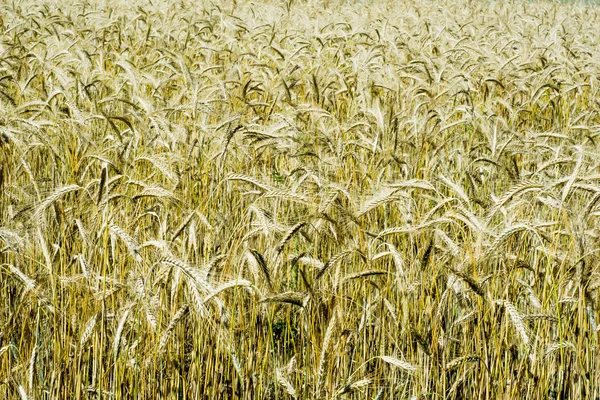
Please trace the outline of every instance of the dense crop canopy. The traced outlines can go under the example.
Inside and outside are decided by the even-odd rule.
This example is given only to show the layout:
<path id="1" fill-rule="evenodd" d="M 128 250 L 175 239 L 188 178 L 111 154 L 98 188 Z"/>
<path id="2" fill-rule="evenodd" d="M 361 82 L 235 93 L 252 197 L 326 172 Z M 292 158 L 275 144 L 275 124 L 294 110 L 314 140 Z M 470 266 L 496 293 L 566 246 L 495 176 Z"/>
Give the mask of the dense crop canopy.
<path id="1" fill-rule="evenodd" d="M 530 1 L 298 1 L 42 1 L 2 1 L 0 15 L 0 398 L 62 399 L 79 398 L 267 399 L 538 398 L 598 398 L 598 322 L 600 181 L 600 8 L 591 5 Z"/>

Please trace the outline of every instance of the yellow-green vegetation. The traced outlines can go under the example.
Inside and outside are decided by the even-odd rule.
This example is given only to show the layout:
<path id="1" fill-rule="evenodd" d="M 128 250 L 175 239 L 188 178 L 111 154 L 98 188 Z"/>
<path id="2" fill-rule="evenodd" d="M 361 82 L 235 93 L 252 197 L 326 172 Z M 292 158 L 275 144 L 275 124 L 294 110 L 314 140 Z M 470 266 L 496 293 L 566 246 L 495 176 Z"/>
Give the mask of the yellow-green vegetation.
<path id="1" fill-rule="evenodd" d="M 598 324 L 600 179 L 600 9 L 580 3 L 482 1 L 195 1 L 92 1 L 88 2 L 15 0 L 0 5 L 0 399 L 218 399 L 381 399 L 596 398 L 599 394 Z"/>

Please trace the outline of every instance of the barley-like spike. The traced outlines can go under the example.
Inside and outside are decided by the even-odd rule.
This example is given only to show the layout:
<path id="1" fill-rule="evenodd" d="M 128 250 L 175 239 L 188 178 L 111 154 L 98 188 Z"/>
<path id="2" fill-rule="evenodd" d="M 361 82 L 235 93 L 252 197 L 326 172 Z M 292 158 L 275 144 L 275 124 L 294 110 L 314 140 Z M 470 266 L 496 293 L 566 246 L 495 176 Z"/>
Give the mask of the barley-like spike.
<path id="1" fill-rule="evenodd" d="M 301 222 L 296 224 L 288 231 L 279 244 L 276 249 L 276 253 L 279 254 L 282 252 L 285 245 L 291 238 L 292 236 L 308 224 L 305 222 Z"/>
<path id="2" fill-rule="evenodd" d="M 411 179 L 413 180 L 408 180 L 395 182 L 387 185 L 392 188 L 399 188 L 420 189 L 426 191 L 436 191 L 433 185 L 429 182 L 425 180 L 417 179 Z"/>
<path id="3" fill-rule="evenodd" d="M 313 286 L 313 283 L 309 282 L 309 281 L 303 268 L 301 268 L 298 270 L 301 278 L 304 285 L 307 289 L 311 296 L 314 296 L 315 294 Z"/>
<path id="4" fill-rule="evenodd" d="M 301 265 L 304 266 L 309 266 L 319 271 L 323 269 L 325 265 L 323 262 L 317 259 L 310 257 L 304 253 L 298 256 L 296 262 Z"/>
<path id="5" fill-rule="evenodd" d="M 139 252 L 139 246 L 137 242 L 128 234 L 121 228 L 116 225 L 110 225 L 110 231 L 115 233 L 119 238 L 123 240 L 130 253 L 135 259 L 138 263 L 142 263 L 142 258 Z"/>
<path id="6" fill-rule="evenodd" d="M 458 257 L 460 254 L 460 250 L 458 245 L 443 231 L 439 229 L 435 229 L 435 233 L 437 237 L 441 238 L 444 243 L 449 247 L 450 251 L 453 256 Z"/>
<path id="7" fill-rule="evenodd" d="M 34 381 L 37 358 L 39 347 L 37 343 L 36 343 L 33 348 L 29 362 L 29 369 L 28 373 L 29 385 L 29 390 L 32 394 L 33 393 Z"/>
<path id="8" fill-rule="evenodd" d="M 463 206 L 461 202 L 457 202 L 455 206 L 456 211 L 459 215 L 464 217 L 463 221 L 468 221 L 467 225 L 468 225 L 476 232 L 485 232 L 486 228 L 485 224 L 478 219 L 470 210 Z"/>
<path id="9" fill-rule="evenodd" d="M 345 283 L 351 280 L 370 276 L 385 275 L 389 272 L 385 271 L 375 270 L 364 270 L 366 271 L 362 271 L 346 275 L 343 279 L 342 277 L 341 283 Z"/>
<path id="10" fill-rule="evenodd" d="M 22 236 L 6 228 L 0 228 L 0 239 L 4 242 L 10 247 L 14 250 L 22 250 L 25 245 L 25 238 Z"/>
<path id="11" fill-rule="evenodd" d="M 530 340 L 524 324 L 523 319 L 520 314 L 514 306 L 510 302 L 506 301 L 497 301 L 498 304 L 502 304 L 505 308 L 508 313 L 511 320 L 515 329 L 519 334 L 523 342 L 527 346 L 529 346 L 529 342 Z"/>
<path id="12" fill-rule="evenodd" d="M 245 252 L 245 257 L 248 268 L 253 277 L 255 282 L 259 282 L 259 276 L 260 272 L 259 271 L 260 267 L 259 266 L 258 261 L 251 251 L 247 250 Z"/>
<path id="13" fill-rule="evenodd" d="M 179 181 L 178 175 L 169 168 L 167 161 L 155 155 L 145 155 L 143 156 L 139 156 L 132 162 L 134 163 L 139 161 L 144 160 L 149 162 L 163 174 L 169 180 L 176 185 Z"/>
<path id="14" fill-rule="evenodd" d="M 450 223 L 455 223 L 455 221 L 449 218 L 439 218 L 439 219 L 428 221 L 420 225 L 414 226 L 401 227 L 389 228 L 382 231 L 378 234 L 378 237 L 382 237 L 387 236 L 393 234 L 408 234 L 418 232 L 422 230 L 427 229 L 433 226 L 437 226 L 441 224 Z"/>
<path id="15" fill-rule="evenodd" d="M 379 400 L 383 399 L 383 396 L 385 392 L 385 388 L 381 387 L 374 398 L 374 400 Z"/>
<path id="16" fill-rule="evenodd" d="M 141 198 L 148 197 L 165 198 L 172 201 L 179 202 L 179 200 L 176 195 L 172 192 L 162 187 L 157 185 L 151 186 L 145 186 L 141 193 L 133 197 L 132 200 L 137 200 Z"/>
<path id="17" fill-rule="evenodd" d="M 143 307 L 142 307 L 146 316 L 148 323 L 152 329 L 152 331 L 156 331 L 158 324 L 158 320 L 157 316 L 156 309 L 153 305 L 149 304 L 144 304 Z"/>
<path id="18" fill-rule="evenodd" d="M 197 215 L 198 214 L 194 211 L 195 212 L 191 212 L 177 229 L 170 239 L 171 242 L 175 241 L 175 240 L 183 231 L 190 222 L 191 221 L 193 217 Z"/>
<path id="19" fill-rule="evenodd" d="M 422 334 L 412 327 L 409 329 L 411 334 L 414 338 L 418 345 L 424 353 L 428 355 L 428 356 L 431 355 L 431 352 L 429 343 Z"/>
<path id="20" fill-rule="evenodd" d="M 500 197 L 492 207 L 489 212 L 487 218 L 490 219 L 509 201 L 518 194 L 522 194 L 526 192 L 533 191 L 538 191 L 544 188 L 544 185 L 533 181 L 526 180 L 508 190 L 504 195 Z"/>
<path id="21" fill-rule="evenodd" d="M 407 193 L 402 196 L 397 194 L 398 188 L 386 187 L 378 192 L 366 201 L 361 207 L 356 217 L 359 218 L 367 213 L 372 210 L 380 206 L 396 200 L 402 197 L 408 197 Z"/>
<path id="22" fill-rule="evenodd" d="M 261 208 L 253 206 L 250 206 L 248 209 L 256 219 L 256 224 L 253 219 L 253 225 L 257 225 L 259 230 L 261 230 L 266 238 L 272 230 L 276 230 L 276 225 L 271 221 L 272 217 L 269 212 Z M 246 235 L 244 240 L 245 242 L 250 235 Z"/>
<path id="23" fill-rule="evenodd" d="M 116 362 L 119 354 L 121 339 L 124 330 L 128 315 L 133 307 L 133 305 L 129 305 L 124 312 L 120 320 L 115 336 L 113 344 L 113 356 L 114 362 Z"/>
<path id="24" fill-rule="evenodd" d="M 528 314 L 530 315 L 525 315 L 523 316 L 523 320 L 532 321 L 536 322 L 537 321 L 548 321 L 553 323 L 557 323 L 558 322 L 558 318 L 554 316 L 546 314 Z"/>
<path id="25" fill-rule="evenodd" d="M 83 348 L 87 343 L 87 342 L 93 333 L 97 320 L 98 314 L 94 314 L 86 323 L 82 334 L 80 340 L 80 348 L 83 349 Z"/>
<path id="26" fill-rule="evenodd" d="M 376 358 L 379 358 L 389 364 L 399 368 L 407 372 L 412 373 L 417 371 L 418 369 L 417 367 L 403 360 L 390 356 L 379 356 Z"/>
<path id="27" fill-rule="evenodd" d="M 364 379 L 356 381 L 350 384 L 347 384 L 342 387 L 335 393 L 334 398 L 336 398 L 341 395 L 344 394 L 351 393 L 357 390 L 363 389 L 364 388 L 371 384 L 372 380 L 367 378 L 368 379 Z"/>
<path id="28" fill-rule="evenodd" d="M 562 197 L 563 204 L 567 199 L 571 193 L 571 189 L 577 178 L 582 165 L 584 152 L 582 146 L 574 146 L 578 153 L 578 155 L 574 169 L 572 174 L 570 178 L 563 188 Z"/>
<path id="29" fill-rule="evenodd" d="M 423 252 L 423 254 L 420 261 L 421 268 L 422 270 L 426 268 L 432 253 L 433 253 L 434 249 L 434 240 L 429 238 L 427 246 Z"/>
<path id="30" fill-rule="evenodd" d="M 265 198 L 279 198 L 296 202 L 303 204 L 310 204 L 310 200 L 306 197 L 300 194 L 282 190 L 273 189 L 266 192 L 262 197 Z"/>
<path id="31" fill-rule="evenodd" d="M 266 297 L 261 300 L 261 302 L 268 303 L 286 303 L 295 305 L 300 307 L 304 307 L 308 298 L 307 293 L 303 292 L 295 292 L 291 291 L 272 296 Z"/>
<path id="32" fill-rule="evenodd" d="M 319 280 L 324 274 L 327 270 L 343 259 L 345 257 L 354 252 L 353 250 L 346 250 L 339 253 L 338 253 L 328 260 L 323 267 L 317 274 L 315 278 L 315 281 Z"/>
<path id="33" fill-rule="evenodd" d="M 459 271 L 452 269 L 452 272 L 463 280 L 475 293 L 485 299 L 485 293 L 478 282 L 473 278 L 465 272 Z"/>
<path id="34" fill-rule="evenodd" d="M 438 305 L 435 316 L 435 320 L 441 322 L 446 308 L 446 304 L 449 296 L 450 296 L 451 292 L 451 288 L 447 287 L 443 292 L 438 303 Z"/>
<path id="35" fill-rule="evenodd" d="M 481 361 L 481 358 L 477 355 L 466 355 L 468 356 L 464 356 L 456 358 L 446 364 L 444 368 L 445 370 L 450 371 L 457 368 L 461 365 L 468 362 L 477 362 Z"/>
<path id="36" fill-rule="evenodd" d="M 206 271 L 207 276 L 211 276 L 215 274 L 216 267 L 218 266 L 220 262 L 226 258 L 226 254 L 218 254 L 210 259 L 204 266 L 204 270 Z"/>
<path id="37" fill-rule="evenodd" d="M 297 397 L 296 391 L 292 384 L 287 380 L 284 374 L 279 367 L 277 370 L 276 368 L 276 378 L 278 383 L 282 386 L 283 386 L 287 393 L 294 399 L 298 398 Z"/>
<path id="38" fill-rule="evenodd" d="M 556 352 L 564 349 L 568 349 L 570 351 L 575 352 L 576 348 L 574 344 L 570 342 L 565 341 L 563 342 L 559 342 L 551 344 L 546 350 L 545 354 L 545 358 L 546 358 L 552 355 Z"/>
<path id="39" fill-rule="evenodd" d="M 196 285 L 187 285 L 185 291 L 188 298 L 191 298 L 192 303 L 197 312 L 201 317 L 205 317 L 207 314 L 207 309 L 203 301 L 203 299 Z"/>
<path id="40" fill-rule="evenodd" d="M 396 247 L 389 243 L 385 243 L 385 244 L 388 248 L 392 256 L 397 276 L 401 277 L 405 277 L 404 262 L 403 257 Z"/>
<path id="41" fill-rule="evenodd" d="M 158 351 L 159 355 L 163 353 L 166 347 L 166 345 L 170 337 L 171 333 L 174 329 L 178 322 L 184 318 L 187 314 L 189 310 L 189 306 L 186 304 L 179 308 L 171 320 L 167 328 L 163 334 L 159 342 Z"/>
<path id="42" fill-rule="evenodd" d="M 263 183 L 252 177 L 240 174 L 231 174 L 224 180 L 238 180 L 250 183 L 257 187 L 258 188 L 263 190 L 264 191 L 268 191 L 272 190 L 272 187 L 268 185 Z"/>
<path id="43" fill-rule="evenodd" d="M 551 167 L 562 164 L 569 164 L 577 162 L 571 157 L 563 157 L 561 158 L 556 158 L 542 164 L 538 166 L 537 170 L 535 171 L 533 175 L 537 175 L 539 174 L 545 170 Z"/>
<path id="44" fill-rule="evenodd" d="M 35 221 L 39 221 L 42 215 L 46 208 L 47 208 L 62 197 L 69 193 L 82 189 L 82 187 L 76 184 L 64 186 L 56 190 L 36 207 L 31 219 Z"/>
<path id="45" fill-rule="evenodd" d="M 28 396 L 26 391 L 24 387 L 22 385 L 18 384 L 17 386 L 19 394 L 21 398 L 21 400 L 29 400 L 29 396 Z"/>
<path id="46" fill-rule="evenodd" d="M 33 290 L 35 289 L 37 285 L 36 281 L 30 278 L 19 269 L 16 267 L 10 264 L 2 264 L 3 267 L 7 267 L 10 271 L 11 273 L 15 275 L 24 283 L 27 290 Z"/>
<path id="47" fill-rule="evenodd" d="M 460 325 L 473 319 L 477 314 L 477 310 L 474 310 L 470 312 L 459 318 L 452 323 L 452 327 Z"/>
<path id="48" fill-rule="evenodd" d="M 265 260 L 263 256 L 257 250 L 253 249 L 249 249 L 250 253 L 251 253 L 258 263 L 258 265 L 265 278 L 270 291 L 274 290 L 273 289 L 273 285 L 269 269 L 268 268 Z"/>
<path id="49" fill-rule="evenodd" d="M 101 171 L 101 175 L 100 182 L 98 187 L 98 191 L 96 205 L 98 206 L 101 204 L 104 192 L 108 189 L 106 185 L 106 184 L 108 177 L 108 167 L 107 165 L 103 165 L 103 167 Z"/>
<path id="50" fill-rule="evenodd" d="M 600 199 L 600 191 L 598 191 L 590 201 L 587 206 L 584 212 L 583 217 L 586 218 L 591 214 L 595 206 L 598 202 Z"/>
<path id="51" fill-rule="evenodd" d="M 260 293 L 256 287 L 249 281 L 244 279 L 237 279 L 225 283 L 215 288 L 213 292 L 204 298 L 203 302 L 205 303 L 212 299 L 215 296 L 228 289 L 235 287 L 243 287 L 255 290 L 260 296 Z"/>
<path id="52" fill-rule="evenodd" d="M 505 229 L 495 240 L 490 246 L 485 255 L 488 256 L 495 252 L 501 244 L 507 240 L 510 237 L 520 232 L 527 231 L 531 231 L 535 232 L 534 228 L 528 226 L 524 224 L 517 224 L 519 225 L 512 226 Z"/>
<path id="53" fill-rule="evenodd" d="M 538 310 L 542 310 L 542 305 L 539 299 L 535 294 L 532 288 L 528 285 L 523 285 L 524 289 L 528 296 L 529 301 L 532 306 Z"/>
<path id="54" fill-rule="evenodd" d="M 327 354 L 329 351 L 329 346 L 335 329 L 336 323 L 336 315 L 335 308 L 332 312 L 332 315 L 329 321 L 324 337 L 321 349 L 321 354 L 319 360 L 319 367 L 317 372 L 316 387 L 316 391 L 321 391 L 321 383 L 325 368 Z"/>
<path id="55" fill-rule="evenodd" d="M 173 257 L 164 257 L 161 262 L 175 266 L 181 270 L 184 274 L 186 276 L 191 279 L 195 286 L 201 288 L 204 292 L 208 293 L 212 293 L 213 289 L 211 285 L 207 282 L 207 275 L 203 273 L 195 268 L 193 268 L 182 261 L 177 259 Z"/>
<path id="56" fill-rule="evenodd" d="M 448 178 L 443 175 L 438 176 L 442 182 L 447 186 L 453 190 L 466 204 L 470 204 L 470 200 L 464 189 L 457 184 L 452 181 Z"/>
<path id="57" fill-rule="evenodd" d="M 320 214 L 326 213 L 337 198 L 339 192 L 336 190 L 330 190 L 327 194 L 323 199 L 319 205 L 319 209 L 318 210 Z"/>
<path id="58" fill-rule="evenodd" d="M 117 285 L 112 288 L 100 291 L 96 290 L 94 294 L 95 299 L 99 302 L 101 302 L 120 291 L 123 287 L 122 285 Z"/>

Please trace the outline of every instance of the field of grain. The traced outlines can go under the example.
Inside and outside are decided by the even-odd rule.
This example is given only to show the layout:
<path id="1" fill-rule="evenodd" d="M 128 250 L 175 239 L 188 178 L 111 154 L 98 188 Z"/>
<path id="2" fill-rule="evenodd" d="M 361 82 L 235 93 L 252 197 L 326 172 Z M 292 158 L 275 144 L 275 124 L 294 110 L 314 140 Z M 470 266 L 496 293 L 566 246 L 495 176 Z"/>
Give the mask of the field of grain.
<path id="1" fill-rule="evenodd" d="M 288 1 L 92 0 L 82 2 L 13 0 L 0 4 L 0 399 L 519 399 L 599 398 L 600 176 L 600 10 L 597 6 L 536 1 L 440 0 Z"/>

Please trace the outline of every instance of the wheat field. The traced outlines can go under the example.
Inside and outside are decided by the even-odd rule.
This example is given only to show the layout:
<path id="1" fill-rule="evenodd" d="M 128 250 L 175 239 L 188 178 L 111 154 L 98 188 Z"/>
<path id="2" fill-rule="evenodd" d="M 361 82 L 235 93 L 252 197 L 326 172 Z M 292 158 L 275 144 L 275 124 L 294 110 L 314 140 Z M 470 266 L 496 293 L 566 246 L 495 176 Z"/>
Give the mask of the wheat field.
<path id="1" fill-rule="evenodd" d="M 121 0 L 53 1 L 13 0 L 0 4 L 0 399 L 600 399 L 599 314 L 600 106 L 600 7 L 578 2 L 461 0 L 263 1 Z"/>

